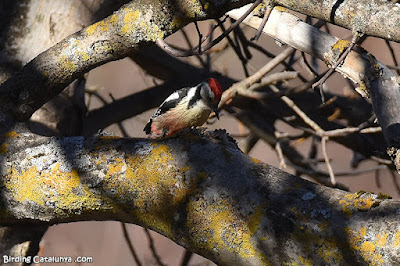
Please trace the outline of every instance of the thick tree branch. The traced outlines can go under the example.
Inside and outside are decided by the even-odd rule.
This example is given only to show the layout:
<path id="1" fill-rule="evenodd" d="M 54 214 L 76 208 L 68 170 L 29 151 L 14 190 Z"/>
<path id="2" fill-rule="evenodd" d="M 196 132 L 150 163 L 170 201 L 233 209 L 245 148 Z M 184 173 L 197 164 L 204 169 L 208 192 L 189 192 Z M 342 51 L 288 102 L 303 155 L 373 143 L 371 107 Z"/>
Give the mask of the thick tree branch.
<path id="1" fill-rule="evenodd" d="M 400 202 L 377 195 L 363 192 L 352 194 L 314 184 L 261 163 L 244 155 L 223 131 L 202 133 L 192 131 L 160 142 L 141 139 L 120 139 L 105 137 L 86 139 L 79 137 L 59 139 L 39 137 L 28 133 L 11 132 L 3 136 L 7 145 L 1 156 L 2 183 L 0 212 L 2 224 L 48 224 L 86 220 L 118 220 L 148 227 L 168 237 L 183 246 L 212 260 L 220 265 L 281 265 L 304 261 L 317 265 L 350 263 L 357 264 L 372 263 L 390 265 L 399 263 L 397 253 L 400 240 L 400 224 L 395 213 L 400 207 Z"/>
<path id="2" fill-rule="evenodd" d="M 386 66 L 380 62 L 372 55 L 360 48 L 352 51 L 348 54 L 345 60 L 336 70 L 359 85 L 357 91 L 364 96 L 370 95 L 376 116 L 381 127 L 387 143 L 389 154 L 400 173 L 400 104 L 400 85 L 396 75 Z M 287 12 L 281 8 L 275 8 L 272 12 L 264 28 L 264 32 L 295 48 L 312 55 L 322 60 L 329 66 L 334 66 L 342 53 L 348 46 L 351 42 L 345 41 L 321 31 L 302 21 L 295 16 Z M 247 18 L 244 22 L 257 29 L 263 20 L 255 16 Z M 246 10 L 246 6 L 228 13 L 235 18 L 241 15 Z"/>
<path id="3" fill-rule="evenodd" d="M 398 42 L 400 42 L 400 30 L 398 26 L 400 23 L 400 3 L 396 1 L 368 0 L 329 0 L 325 1 L 315 0 L 299 0 L 295 1 L 287 0 L 277 0 L 273 3 L 286 7 L 290 9 L 343 27 L 353 31 L 358 31 L 364 34 Z"/>

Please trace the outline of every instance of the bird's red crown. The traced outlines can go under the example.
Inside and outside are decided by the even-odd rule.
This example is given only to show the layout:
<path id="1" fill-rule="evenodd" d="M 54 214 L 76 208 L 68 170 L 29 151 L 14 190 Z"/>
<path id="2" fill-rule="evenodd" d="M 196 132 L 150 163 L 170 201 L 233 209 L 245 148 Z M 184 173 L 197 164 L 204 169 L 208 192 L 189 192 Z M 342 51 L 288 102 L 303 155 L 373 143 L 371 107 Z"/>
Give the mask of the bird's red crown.
<path id="1" fill-rule="evenodd" d="M 210 88 L 214 94 L 214 101 L 218 103 L 220 101 L 222 93 L 222 88 L 220 84 L 217 80 L 213 78 L 209 78 L 207 81 L 207 82 L 210 87 Z"/>

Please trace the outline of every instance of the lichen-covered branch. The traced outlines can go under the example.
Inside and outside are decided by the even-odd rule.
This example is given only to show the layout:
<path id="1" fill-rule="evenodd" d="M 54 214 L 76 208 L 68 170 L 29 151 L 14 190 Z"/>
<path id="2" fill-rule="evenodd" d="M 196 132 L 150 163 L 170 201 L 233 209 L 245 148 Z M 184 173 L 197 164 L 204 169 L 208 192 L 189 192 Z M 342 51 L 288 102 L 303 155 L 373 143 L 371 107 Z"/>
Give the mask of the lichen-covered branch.
<path id="1" fill-rule="evenodd" d="M 399 149 L 400 145 L 400 107 L 398 103 L 400 102 L 400 84 L 396 75 L 386 66 L 365 50 L 360 48 L 354 50 L 349 53 L 343 63 L 338 66 L 335 70 L 339 72 L 359 85 L 357 91 L 364 96 L 370 96 L 373 104 L 374 110 L 388 145 L 388 152 L 397 168 L 400 172 L 400 153 Z M 312 55 L 322 60 L 329 66 L 335 65 L 342 52 L 347 48 L 350 42 L 338 38 L 321 31 L 302 21 L 282 8 L 278 7 L 273 10 L 264 28 L 264 32 L 295 48 Z M 257 29 L 261 23 L 262 19 L 254 16 L 248 18 L 243 22 Z M 230 16 L 235 18 L 240 16 L 247 8 L 245 7 L 229 12 Z"/>
<path id="2" fill-rule="evenodd" d="M 283 6 L 295 11 L 335 24 L 354 31 L 358 31 L 364 34 L 383 38 L 389 40 L 400 42 L 400 30 L 398 26 L 400 23 L 400 3 L 396 1 L 368 0 L 326 0 L 322 1 L 318 0 L 299 0 L 295 1 L 287 0 L 274 0 L 274 4 Z"/>
<path id="3" fill-rule="evenodd" d="M 154 43 L 156 39 L 165 38 L 196 19 L 206 19 L 220 16 L 226 11 L 251 2 L 247 0 L 237 1 L 220 1 L 204 4 L 200 1 L 177 0 L 179 1 L 142 0 L 140 1 L 132 1 L 115 12 L 110 16 L 68 37 L 39 55 L 30 62 L 19 72 L 0 86 L 3 110 L 10 110 L 17 120 L 25 120 L 42 105 L 56 95 L 80 75 L 100 65 L 110 61 L 120 59 L 146 45 Z"/>
<path id="4" fill-rule="evenodd" d="M 397 218 L 400 202 L 378 195 L 362 192 L 352 194 L 314 184 L 266 165 L 243 154 L 232 140 L 222 131 L 204 133 L 195 131 L 183 133 L 178 137 L 159 141 L 140 139 L 120 139 L 106 136 L 89 139 L 77 137 L 59 139 L 39 137 L 31 134 L 11 131 L 2 136 L 3 142 L 1 153 L 1 193 L 0 220 L 2 224 L 48 224 L 87 220 L 118 220 L 141 225 L 153 229 L 192 251 L 202 255 L 221 265 L 281 265 L 299 263 L 317 265 L 332 264 L 343 265 L 348 263 L 359 264 L 394 265 L 399 262 L 398 253 L 400 246 L 400 223 Z"/>

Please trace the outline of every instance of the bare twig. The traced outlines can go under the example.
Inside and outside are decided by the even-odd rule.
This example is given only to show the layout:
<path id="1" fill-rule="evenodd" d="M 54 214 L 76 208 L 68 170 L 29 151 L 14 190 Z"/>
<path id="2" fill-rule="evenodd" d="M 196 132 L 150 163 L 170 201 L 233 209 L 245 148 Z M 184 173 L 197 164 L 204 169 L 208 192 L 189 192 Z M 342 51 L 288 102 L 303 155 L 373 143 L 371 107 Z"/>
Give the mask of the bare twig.
<path id="1" fill-rule="evenodd" d="M 121 132 L 123 137 L 130 137 L 124 126 L 123 127 L 122 122 L 118 122 L 117 125 Z M 112 100 L 112 102 L 115 102 L 115 99 L 113 95 L 111 94 L 113 93 L 109 93 L 109 95 Z"/>
<path id="2" fill-rule="evenodd" d="M 181 32 L 185 40 L 189 47 L 189 49 L 193 49 L 193 46 L 184 28 L 183 29 L 182 27 Z M 203 67 L 206 67 L 206 64 L 200 55 L 195 55 L 196 57 Z"/>
<path id="3" fill-rule="evenodd" d="M 383 164 L 389 166 L 389 165 L 393 165 L 392 161 L 387 159 L 380 158 L 376 156 L 371 156 L 370 159 L 374 161 L 380 163 L 378 164 Z"/>
<path id="4" fill-rule="evenodd" d="M 333 66 L 334 67 L 330 68 L 320 80 L 312 85 L 313 90 L 314 89 L 318 86 L 322 85 L 329 77 L 335 70 L 343 61 L 347 56 L 356 44 L 359 39 L 359 38 L 363 36 L 363 34 L 359 32 L 355 32 L 353 35 L 353 38 L 351 42 L 344 52 L 342 53 L 337 61 Z M 322 88 L 320 88 L 321 95 L 323 103 L 324 103 L 324 99 L 323 95 Z"/>
<path id="5" fill-rule="evenodd" d="M 286 96 L 282 96 L 281 98 L 297 115 L 308 125 L 315 131 L 319 134 L 323 134 L 321 133 L 325 131 L 321 128 L 321 127 L 310 118 L 295 104 L 293 100 Z M 279 92 L 279 90 L 276 86 L 271 84 L 270 86 L 271 90 L 275 92 Z"/>
<path id="6" fill-rule="evenodd" d="M 230 46 L 234 49 L 235 52 L 242 64 L 246 77 L 249 75 L 246 65 L 248 61 L 247 58 L 244 57 L 242 52 L 238 43 L 234 43 L 232 39 L 228 34 L 226 37 Z M 226 30 L 226 29 L 219 19 L 216 20 L 222 31 L 225 32 Z"/>
<path id="7" fill-rule="evenodd" d="M 233 85 L 227 90 L 223 94 L 219 106 L 220 109 L 230 100 L 237 94 L 238 90 L 242 89 L 244 90 L 248 88 L 255 83 L 260 81 L 265 75 L 282 62 L 292 53 L 295 51 L 293 48 L 288 47 L 273 59 L 270 61 L 255 73 L 251 76 Z"/>
<path id="8" fill-rule="evenodd" d="M 250 53 L 247 43 L 248 45 L 249 41 L 247 39 L 247 38 L 243 32 L 242 28 L 239 26 L 234 29 L 234 33 L 237 38 L 238 43 L 243 50 L 243 52 L 246 57 L 246 59 L 251 59 L 252 57 L 251 51 Z M 233 20 L 232 18 L 231 20 Z"/>
<path id="9" fill-rule="evenodd" d="M 179 265 L 183 266 L 187 266 L 188 265 L 191 258 L 192 258 L 193 252 L 189 251 L 190 250 L 185 249 L 183 258 L 182 259 L 181 264 Z"/>
<path id="10" fill-rule="evenodd" d="M 272 10 L 273 9 L 275 5 L 273 0 L 272 1 L 266 5 L 265 15 L 264 13 L 263 19 L 254 37 L 251 38 L 250 41 L 254 41 L 255 39 L 257 42 L 260 37 L 267 22 Z"/>
<path id="11" fill-rule="evenodd" d="M 375 133 L 382 132 L 382 131 L 381 127 L 372 127 L 361 129 L 363 128 L 355 127 L 345 127 L 347 128 L 331 130 L 327 131 L 325 131 L 319 136 L 334 137 L 338 137 L 347 135 L 353 133 L 358 132 L 362 134 L 371 134 Z"/>
<path id="12" fill-rule="evenodd" d="M 396 57 L 392 46 L 390 42 L 391 41 L 385 40 L 385 42 L 389 49 L 394 65 L 398 67 L 398 63 Z M 399 76 L 400 74 L 400 69 L 398 68 L 397 67 L 396 71 Z"/>
<path id="13" fill-rule="evenodd" d="M 326 143 L 328 139 L 328 137 L 324 136 L 321 140 L 322 152 L 325 159 L 325 161 L 329 174 L 331 183 L 334 187 L 336 184 L 335 175 L 333 171 L 332 167 L 330 163 L 330 160 L 327 153 L 326 147 Z"/>
<path id="14" fill-rule="evenodd" d="M 277 137 L 277 141 L 275 145 L 275 149 L 277 153 L 279 161 L 279 167 L 280 169 L 284 169 L 286 166 L 286 165 L 282 149 L 280 140 Z M 277 136 L 280 134 L 277 132 L 275 132 L 275 136 Z"/>
<path id="15" fill-rule="evenodd" d="M 130 239 L 127 231 L 126 224 L 123 222 L 121 222 L 121 226 L 124 238 L 127 244 L 131 254 L 135 262 L 138 266 L 140 266 L 142 265 L 135 250 L 133 245 Z"/>
<path id="16" fill-rule="evenodd" d="M 154 243 L 154 241 L 150 233 L 149 229 L 145 228 L 144 229 L 144 230 L 147 236 L 149 243 L 149 247 L 151 250 L 153 256 L 159 266 L 167 266 L 161 260 L 161 259 L 156 250 Z"/>
<path id="17" fill-rule="evenodd" d="M 376 169 L 375 172 L 375 182 L 377 187 L 380 188 L 381 188 L 380 175 L 380 169 Z"/>
<path id="18" fill-rule="evenodd" d="M 248 41 L 246 44 L 247 45 L 250 47 L 251 47 L 260 52 L 266 56 L 270 58 L 274 58 L 275 56 L 275 55 L 267 50 L 263 47 L 253 42 Z"/>
<path id="19" fill-rule="evenodd" d="M 318 74 L 308 62 L 305 56 L 305 53 L 303 52 L 301 52 L 301 60 L 302 58 L 301 62 L 302 62 L 305 69 L 308 70 L 309 73 L 314 77 L 318 76 Z"/>
<path id="20" fill-rule="evenodd" d="M 249 154 L 249 153 L 254 147 L 257 142 L 258 142 L 259 138 L 258 136 L 250 132 L 250 133 L 246 139 L 244 139 L 243 147 L 243 151 L 245 154 Z"/>
<path id="21" fill-rule="evenodd" d="M 280 91 L 276 93 L 276 92 L 271 93 L 270 97 L 275 97 L 288 96 L 291 94 L 300 93 L 311 88 L 312 84 L 322 77 L 322 75 L 319 75 L 313 79 L 304 83 L 298 87 L 297 86 L 295 87 L 290 88 L 281 90 Z M 300 79 L 300 76 L 299 77 Z"/>
<path id="22" fill-rule="evenodd" d="M 283 71 L 285 72 L 280 72 L 271 74 L 264 77 L 261 83 L 256 84 L 249 88 L 251 90 L 256 90 L 259 88 L 266 86 L 270 84 L 274 84 L 274 83 L 286 81 L 298 77 L 298 72 L 294 71 Z"/>
<path id="23" fill-rule="evenodd" d="M 399 195 L 400 193 L 400 186 L 397 180 L 397 176 L 399 176 L 395 173 L 397 172 L 392 171 L 389 169 L 388 168 L 390 175 L 391 173 L 392 180 L 397 192 L 398 192 Z"/>
<path id="24" fill-rule="evenodd" d="M 184 57 L 191 56 L 196 54 L 200 54 L 201 50 L 204 52 L 208 50 L 212 47 L 217 44 L 224 38 L 235 28 L 258 6 L 261 2 L 263 0 L 256 0 L 248 10 L 234 23 L 224 32 L 219 36 L 211 42 L 206 45 L 201 49 L 201 47 L 197 46 L 194 48 L 190 50 L 183 50 L 176 48 L 174 48 L 169 45 L 162 39 L 157 39 L 156 42 L 159 47 L 168 53 L 174 56 L 179 57 Z"/>
<path id="25" fill-rule="evenodd" d="M 196 30 L 199 36 L 198 52 L 198 54 L 199 54 L 203 53 L 201 51 L 201 47 L 203 36 L 199 28 L 197 20 L 197 14 L 195 14 L 195 20 L 194 22 Z"/>

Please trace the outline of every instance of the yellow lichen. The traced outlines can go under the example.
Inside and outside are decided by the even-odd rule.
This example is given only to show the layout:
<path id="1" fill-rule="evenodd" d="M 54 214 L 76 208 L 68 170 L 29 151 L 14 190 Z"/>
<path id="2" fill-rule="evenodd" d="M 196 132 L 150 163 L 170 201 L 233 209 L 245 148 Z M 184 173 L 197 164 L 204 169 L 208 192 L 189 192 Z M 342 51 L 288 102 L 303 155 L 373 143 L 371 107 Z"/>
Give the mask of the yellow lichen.
<path id="1" fill-rule="evenodd" d="M 112 176 L 116 174 L 121 174 L 121 172 L 123 168 L 124 164 L 120 158 L 116 158 L 114 159 L 115 163 L 109 164 L 108 165 L 108 171 L 107 176 Z"/>
<path id="2" fill-rule="evenodd" d="M 338 41 L 333 44 L 331 48 L 334 50 L 338 50 L 341 54 L 350 44 L 350 42 L 346 40 L 339 39 Z"/>
<path id="3" fill-rule="evenodd" d="M 280 6 L 275 6 L 274 9 L 280 12 L 288 12 L 289 10 L 287 8 Z"/>
<path id="4" fill-rule="evenodd" d="M 309 259 L 305 258 L 301 256 L 300 255 L 299 260 L 301 264 L 301 265 L 308 266 L 312 266 L 314 265 L 311 259 Z"/>
<path id="5" fill-rule="evenodd" d="M 151 150 L 147 156 L 129 156 L 123 160 L 115 160 L 115 163 L 111 164 L 105 178 L 111 179 L 107 183 L 108 189 L 115 189 L 119 198 L 132 201 L 132 205 L 135 210 L 134 214 L 144 225 L 154 228 L 162 232 L 166 235 L 172 237 L 172 233 L 171 228 L 176 207 L 185 200 L 188 193 L 195 188 L 195 181 L 188 185 L 178 178 L 179 175 L 183 176 L 184 171 L 171 167 L 166 166 L 174 159 L 171 149 L 166 145 L 154 143 Z M 124 175 L 114 173 L 121 171 L 126 168 Z M 136 198 L 130 198 L 133 194 Z M 113 178 L 116 174 L 118 178 Z M 122 178 L 124 182 L 119 182 Z M 158 190 L 158 194 L 153 192 Z"/>
<path id="6" fill-rule="evenodd" d="M 369 97 L 369 90 L 365 82 L 362 81 L 359 85 L 360 86 L 356 87 L 356 91 L 363 97 Z"/>
<path id="7" fill-rule="evenodd" d="M 93 24 L 89 26 L 88 26 L 86 30 L 88 35 L 90 36 L 91 35 L 95 32 L 97 28 L 100 24 L 100 22 L 98 22 Z"/>
<path id="8" fill-rule="evenodd" d="M 129 11 L 125 14 L 124 19 L 124 24 L 121 30 L 121 33 L 125 35 L 126 34 L 131 33 L 133 29 L 132 30 L 132 25 L 133 23 L 137 23 L 138 18 L 139 20 L 140 12 L 137 10 L 133 11 Z"/>
<path id="9" fill-rule="evenodd" d="M 169 26 L 169 30 L 175 30 L 175 29 L 183 27 L 184 23 L 183 19 L 181 17 L 175 16 L 174 17 L 171 22 Z"/>
<path id="10" fill-rule="evenodd" d="M 371 252 L 369 253 L 375 252 L 375 245 L 370 241 L 365 241 L 361 244 L 360 249 L 363 252 Z"/>
<path id="11" fill-rule="evenodd" d="M 13 191 L 14 198 L 18 201 L 22 202 L 25 200 L 30 200 L 34 202 L 39 205 L 44 206 L 45 202 L 43 195 L 44 194 L 39 192 L 41 192 L 41 185 L 39 181 L 38 183 L 37 176 L 38 171 L 35 166 L 28 169 L 20 174 L 16 173 L 10 173 L 10 178 L 5 183 L 7 189 Z M 23 184 L 18 180 L 24 180 Z"/>
<path id="12" fill-rule="evenodd" d="M 341 250 L 337 245 L 337 241 L 332 237 L 322 237 L 322 235 L 312 230 L 305 226 L 301 225 L 301 220 L 299 220 L 300 225 L 296 227 L 294 232 L 292 236 L 293 240 L 297 242 L 302 243 L 302 247 L 305 252 L 310 253 L 312 252 L 317 254 L 325 263 L 329 265 L 334 264 L 339 264 L 343 262 L 343 258 Z M 304 265 L 298 260 L 294 261 L 300 265 Z M 301 219 L 305 218 L 300 218 Z"/>
<path id="13" fill-rule="evenodd" d="M 88 27 L 87 27 L 86 31 L 89 36 L 91 35 L 99 28 L 101 32 L 103 32 L 108 31 L 110 26 L 115 26 L 118 20 L 117 16 L 114 14 L 109 17 L 103 20 L 93 24 Z"/>
<path id="14" fill-rule="evenodd" d="M 348 237 L 350 246 L 354 249 L 358 250 L 359 249 L 358 245 L 366 235 L 366 227 L 363 227 L 358 230 L 360 231 L 354 232 L 351 228 L 347 227 L 346 226 L 345 231 Z"/>
<path id="15" fill-rule="evenodd" d="M 254 158 L 255 157 L 250 157 L 251 161 L 258 164 L 265 164 L 263 162 L 258 159 Z"/>
<path id="16" fill-rule="evenodd" d="M 382 247 L 386 241 L 387 234 L 382 234 L 384 235 L 379 234 L 377 235 L 376 242 L 365 240 L 367 233 L 367 227 L 361 227 L 358 231 L 354 232 L 352 229 L 347 227 L 345 230 L 349 240 L 350 247 L 360 252 L 360 254 L 364 259 L 366 261 L 371 265 L 383 265 L 383 260 L 382 255 L 375 253 L 377 247 Z"/>
<path id="17" fill-rule="evenodd" d="M 318 239 L 317 244 L 318 242 L 317 254 L 319 254 L 324 261 L 328 263 L 337 264 L 342 262 L 343 258 L 342 254 L 340 250 L 336 245 L 335 241 L 332 239 Z"/>
<path id="18" fill-rule="evenodd" d="M 60 64 L 61 67 L 68 72 L 72 74 L 77 68 L 77 66 L 65 55 L 61 55 L 59 60 Z"/>
<path id="19" fill-rule="evenodd" d="M 256 207 L 255 210 L 254 214 L 253 214 L 249 216 L 248 225 L 249 230 L 251 235 L 254 235 L 256 232 L 258 228 L 259 224 L 261 220 L 262 215 L 262 211 L 263 209 L 261 205 L 260 205 Z"/>
<path id="20" fill-rule="evenodd" d="M 203 199 L 190 201 L 187 207 L 188 215 L 186 227 L 190 230 L 190 235 L 194 238 L 198 245 L 203 246 L 209 250 L 216 250 L 221 252 L 225 251 L 238 253 L 238 257 L 249 258 L 255 257 L 265 265 L 269 265 L 267 258 L 260 252 L 256 250 L 252 241 L 252 237 L 256 232 L 261 218 L 262 210 L 261 206 L 256 207 L 254 214 L 249 216 L 246 221 L 235 209 L 233 201 L 226 199 L 222 199 L 212 202 L 204 202 Z M 203 230 L 198 230 L 200 228 Z"/>
<path id="21" fill-rule="evenodd" d="M 387 233 L 379 233 L 376 237 L 376 246 L 381 248 L 385 247 L 388 235 Z"/>
<path id="22" fill-rule="evenodd" d="M 398 230 L 395 235 L 394 237 L 394 241 L 393 241 L 395 249 L 396 248 L 400 248 L 400 230 Z"/>
<path id="23" fill-rule="evenodd" d="M 7 189 L 13 193 L 15 200 L 22 202 L 29 200 L 40 206 L 45 206 L 47 201 L 55 205 L 54 212 L 65 215 L 65 211 L 79 210 L 79 212 L 89 209 L 93 209 L 106 208 L 115 210 L 115 206 L 105 201 L 102 196 L 93 194 L 87 186 L 81 184 L 79 175 L 76 169 L 72 169 L 71 171 L 61 170 L 58 162 L 49 169 L 39 171 L 35 166 L 31 167 L 24 171 L 18 172 L 12 169 L 9 174 L 9 178 L 4 183 Z M 73 192 L 78 190 L 79 193 Z"/>
<path id="24" fill-rule="evenodd" d="M 91 48 L 87 48 L 81 41 L 73 37 L 68 40 L 68 45 L 60 55 L 59 58 L 59 64 L 67 74 L 72 75 L 76 70 L 80 61 L 86 61 L 90 59 Z"/>
<path id="25" fill-rule="evenodd" d="M 382 265 L 383 261 L 382 255 L 380 254 L 375 254 L 375 245 L 373 242 L 369 241 L 366 241 L 362 243 L 360 247 L 361 256 L 369 263 L 369 265 L 377 266 Z"/>
<path id="26" fill-rule="evenodd" d="M 344 196 L 344 199 L 339 200 L 339 204 L 343 205 L 342 206 L 342 210 L 347 216 L 351 215 L 354 211 L 358 210 L 363 211 L 367 210 L 375 206 L 381 202 L 375 198 L 373 194 L 367 193 L 366 193 L 362 191 L 352 194 L 348 194 Z"/>
<path id="27" fill-rule="evenodd" d="M 10 131 L 8 132 L 3 136 L 6 138 L 16 138 L 20 136 L 19 134 L 14 131 Z"/>
<path id="28" fill-rule="evenodd" d="M 180 171 L 185 172 L 189 170 L 190 170 L 190 166 L 184 166 L 186 167 L 182 167 L 180 170 Z"/>
<path id="29" fill-rule="evenodd" d="M 5 154 L 8 150 L 7 145 L 8 147 L 8 143 L 4 142 L 0 145 L 0 152 L 1 154 Z"/>

